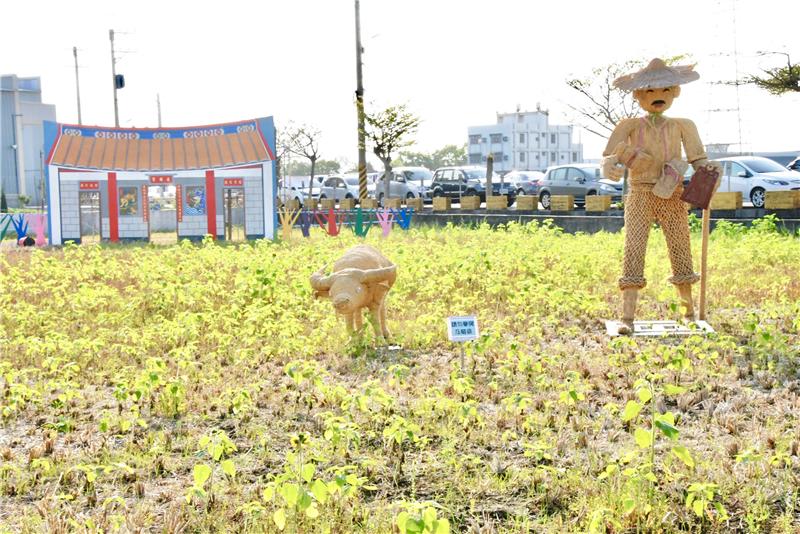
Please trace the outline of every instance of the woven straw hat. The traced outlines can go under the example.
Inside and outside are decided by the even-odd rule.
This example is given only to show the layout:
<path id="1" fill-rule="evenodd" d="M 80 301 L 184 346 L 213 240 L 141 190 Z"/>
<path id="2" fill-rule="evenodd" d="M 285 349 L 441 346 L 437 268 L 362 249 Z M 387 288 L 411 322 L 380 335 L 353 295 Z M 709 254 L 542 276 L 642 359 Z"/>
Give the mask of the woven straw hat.
<path id="1" fill-rule="evenodd" d="M 624 75 L 614 80 L 613 85 L 619 89 L 626 91 L 633 91 L 639 89 L 652 89 L 670 87 L 690 82 L 699 79 L 699 73 L 694 71 L 694 65 L 672 66 L 666 65 L 662 59 L 655 58 L 644 68 L 634 73 Z"/>

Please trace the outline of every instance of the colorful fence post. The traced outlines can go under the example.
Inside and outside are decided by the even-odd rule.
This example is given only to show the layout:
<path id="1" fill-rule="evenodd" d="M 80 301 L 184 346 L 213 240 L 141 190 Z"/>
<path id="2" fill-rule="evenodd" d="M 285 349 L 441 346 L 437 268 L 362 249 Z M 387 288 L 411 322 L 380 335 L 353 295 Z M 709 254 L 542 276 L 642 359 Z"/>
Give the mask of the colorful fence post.
<path id="1" fill-rule="evenodd" d="M 329 208 L 327 216 L 320 217 L 319 213 L 315 211 L 315 218 L 322 229 L 330 236 L 338 236 L 342 225 L 346 217 L 346 213 L 341 213 L 338 217 L 333 208 Z"/>
<path id="2" fill-rule="evenodd" d="M 17 239 L 18 241 L 23 238 L 26 237 L 28 229 L 28 224 L 25 220 L 24 214 L 20 214 L 18 220 L 11 216 L 11 220 L 17 234 Z"/>
<path id="3" fill-rule="evenodd" d="M 277 211 L 281 222 L 283 240 L 287 241 L 291 239 L 291 231 L 300 214 L 300 210 L 295 211 L 287 208 L 284 208 Z"/>
<path id="4" fill-rule="evenodd" d="M 9 215 L 4 215 L 0 220 L 0 226 L 2 226 L 2 229 L 0 229 L 0 243 L 3 240 L 12 221 L 12 217 Z M 3 221 L 5 223 L 3 226 Z"/>
<path id="5" fill-rule="evenodd" d="M 33 217 L 33 227 L 36 234 L 36 238 L 35 242 L 36 246 L 44 246 L 47 242 L 45 235 L 45 214 L 36 214 L 31 217 Z"/>
<path id="6" fill-rule="evenodd" d="M 387 208 L 383 208 L 382 212 L 376 211 L 375 213 L 383 232 L 383 238 L 388 237 L 391 231 L 394 218 L 394 214 Z"/>
<path id="7" fill-rule="evenodd" d="M 369 217 L 370 213 L 369 211 L 366 211 L 367 215 L 367 219 L 365 224 L 364 217 L 364 212 L 360 207 L 356 209 L 355 220 L 351 228 L 355 235 L 362 238 L 366 236 L 374 221 Z"/>
<path id="8" fill-rule="evenodd" d="M 310 237 L 310 228 L 313 222 L 311 213 L 304 209 L 301 214 L 299 220 L 299 224 L 303 237 L 308 238 Z"/>
<path id="9" fill-rule="evenodd" d="M 413 207 L 408 209 L 402 208 L 399 210 L 391 209 L 394 215 L 398 225 L 404 230 L 408 230 L 410 226 L 414 209 Z"/>

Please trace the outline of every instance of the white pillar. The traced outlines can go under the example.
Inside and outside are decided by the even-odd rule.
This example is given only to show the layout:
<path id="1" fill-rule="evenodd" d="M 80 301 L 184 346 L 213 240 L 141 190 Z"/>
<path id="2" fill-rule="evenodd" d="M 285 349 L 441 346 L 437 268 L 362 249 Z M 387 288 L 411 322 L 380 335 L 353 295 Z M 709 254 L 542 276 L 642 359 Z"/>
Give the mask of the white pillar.
<path id="1" fill-rule="evenodd" d="M 61 222 L 60 176 L 58 167 L 50 165 L 48 168 L 48 180 L 47 184 L 48 190 L 48 217 L 50 242 L 51 245 L 62 245 Z"/>

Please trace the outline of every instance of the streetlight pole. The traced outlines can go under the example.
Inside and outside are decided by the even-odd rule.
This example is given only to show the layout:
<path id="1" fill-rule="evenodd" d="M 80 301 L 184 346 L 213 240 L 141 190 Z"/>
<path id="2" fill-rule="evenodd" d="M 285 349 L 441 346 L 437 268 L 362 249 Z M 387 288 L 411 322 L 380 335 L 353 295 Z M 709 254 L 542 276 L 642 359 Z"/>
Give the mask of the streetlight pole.
<path id="1" fill-rule="evenodd" d="M 109 35 L 111 47 L 112 75 L 113 91 L 114 109 L 115 123 L 115 127 L 119 128 L 118 103 L 117 90 L 116 65 L 116 61 L 114 49 L 114 29 L 109 29 Z"/>
<path id="2" fill-rule="evenodd" d="M 362 200 L 367 197 L 367 183 L 365 141 L 365 117 L 363 96 L 364 92 L 362 80 L 362 60 L 361 58 L 362 50 L 360 30 L 360 5 L 359 0 L 355 0 L 355 17 L 356 39 L 356 67 L 357 83 L 356 96 L 357 112 L 358 134 L 358 163 L 359 185 L 359 199 Z"/>
<path id="3" fill-rule="evenodd" d="M 76 93 L 77 97 L 78 124 L 82 126 L 81 101 L 80 96 L 79 77 L 78 62 L 77 47 L 73 46 L 73 52 L 75 68 Z"/>

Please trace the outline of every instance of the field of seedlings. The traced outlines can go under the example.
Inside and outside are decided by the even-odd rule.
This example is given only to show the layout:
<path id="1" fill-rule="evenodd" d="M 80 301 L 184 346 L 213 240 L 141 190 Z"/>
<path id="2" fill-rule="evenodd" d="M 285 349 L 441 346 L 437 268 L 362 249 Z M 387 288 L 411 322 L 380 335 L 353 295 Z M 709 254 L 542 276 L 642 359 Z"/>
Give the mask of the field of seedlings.
<path id="1" fill-rule="evenodd" d="M 763 219 L 749 229 L 723 222 L 710 236 L 709 319 L 718 334 L 667 339 L 607 338 L 602 320 L 616 316 L 623 245 L 622 234 L 568 235 L 549 225 L 396 230 L 385 240 L 376 231 L 365 239 L 398 265 L 398 280 L 386 299 L 393 346 L 376 346 L 368 323 L 364 335 L 350 339 L 328 300 L 313 300 L 308 276 L 361 240 L 351 235 L 299 237 L 283 243 L 67 246 L 60 250 L 4 251 L 0 257 L 0 532 L 249 532 L 401 534 L 615 532 L 799 532 L 800 516 L 800 238 L 778 232 L 772 219 Z M 663 237 L 658 230 L 651 235 L 640 318 L 677 319 L 679 314 Z M 459 348 L 446 339 L 447 316 L 477 314 L 482 338 L 466 345 L 463 368 Z M 699 264 L 699 233 L 692 244 Z"/>

